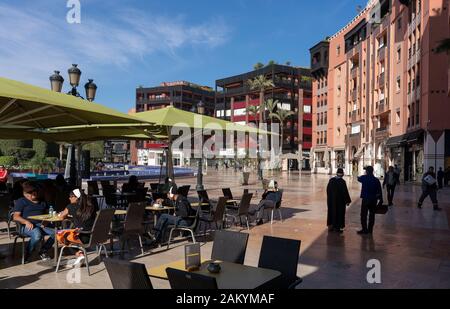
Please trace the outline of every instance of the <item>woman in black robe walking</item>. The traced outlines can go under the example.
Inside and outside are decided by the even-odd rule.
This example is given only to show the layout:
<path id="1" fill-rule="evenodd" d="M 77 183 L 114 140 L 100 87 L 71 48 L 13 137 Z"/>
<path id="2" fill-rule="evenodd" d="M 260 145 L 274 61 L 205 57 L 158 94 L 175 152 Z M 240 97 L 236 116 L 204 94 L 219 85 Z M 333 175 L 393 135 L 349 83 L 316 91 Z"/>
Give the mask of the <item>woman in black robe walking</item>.
<path id="1" fill-rule="evenodd" d="M 349 193 L 345 180 L 343 179 L 344 173 L 343 169 L 339 168 L 337 171 L 337 176 L 330 179 L 329 183 L 327 187 L 327 202 L 328 210 L 327 223 L 329 230 L 337 232 L 342 233 L 345 226 L 345 221 L 346 207 L 351 203 L 351 199 Z"/>

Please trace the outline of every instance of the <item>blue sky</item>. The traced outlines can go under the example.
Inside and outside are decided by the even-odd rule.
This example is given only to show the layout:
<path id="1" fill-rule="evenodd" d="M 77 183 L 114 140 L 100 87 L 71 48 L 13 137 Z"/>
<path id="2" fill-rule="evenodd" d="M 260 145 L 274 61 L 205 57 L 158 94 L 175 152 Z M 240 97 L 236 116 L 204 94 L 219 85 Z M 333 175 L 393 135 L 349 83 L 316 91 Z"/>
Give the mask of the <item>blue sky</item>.
<path id="1" fill-rule="evenodd" d="M 280 63 L 288 61 L 297 66 L 309 66 L 309 48 L 325 37 L 333 34 L 355 16 L 357 5 L 366 5 L 366 0 L 321 1 L 293 0 L 135 0 L 81 0 L 81 24 L 70 24 L 66 22 L 67 0 L 1 0 L 0 5 L 0 76 L 19 80 L 49 88 L 48 78 L 54 70 L 60 70 L 66 81 L 64 90 L 68 90 L 67 70 L 73 62 L 78 64 L 83 73 L 82 83 L 93 77 L 99 88 L 96 101 L 125 112 L 134 106 L 136 86 L 154 86 L 163 81 L 186 80 L 213 87 L 216 79 L 249 71 L 257 61 L 265 63 L 272 59 Z"/>

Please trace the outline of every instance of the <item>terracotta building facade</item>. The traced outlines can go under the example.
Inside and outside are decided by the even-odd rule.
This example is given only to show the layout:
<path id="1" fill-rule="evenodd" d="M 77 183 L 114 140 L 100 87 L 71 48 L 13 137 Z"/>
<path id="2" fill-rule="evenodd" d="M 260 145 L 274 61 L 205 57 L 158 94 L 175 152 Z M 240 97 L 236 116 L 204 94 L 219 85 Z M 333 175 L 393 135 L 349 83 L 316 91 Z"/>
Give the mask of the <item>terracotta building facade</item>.
<path id="1" fill-rule="evenodd" d="M 447 117 L 450 113 L 449 80 L 449 53 L 438 53 L 436 49 L 440 42 L 450 36 L 448 0 L 377 0 L 371 2 L 351 21 L 334 35 L 325 39 L 311 48 L 311 72 L 314 77 L 312 103 L 313 110 L 312 163 L 313 173 L 335 174 L 337 168 L 342 167 L 348 175 L 362 175 L 364 166 L 373 165 L 377 175 L 381 177 L 388 166 L 396 165 L 402 170 L 401 177 L 403 181 L 419 181 L 423 172 L 431 166 L 444 169 L 450 165 L 450 122 Z"/>

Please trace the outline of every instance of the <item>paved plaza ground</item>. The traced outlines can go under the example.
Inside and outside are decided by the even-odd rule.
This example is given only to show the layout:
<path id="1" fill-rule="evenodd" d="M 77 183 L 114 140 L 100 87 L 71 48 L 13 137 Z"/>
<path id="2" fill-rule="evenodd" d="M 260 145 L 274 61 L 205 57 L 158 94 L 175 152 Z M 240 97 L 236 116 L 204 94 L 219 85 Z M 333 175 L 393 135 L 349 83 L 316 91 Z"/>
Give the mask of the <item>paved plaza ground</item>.
<path id="1" fill-rule="evenodd" d="M 346 178 L 353 201 L 347 213 L 347 227 L 344 234 L 328 233 L 326 225 L 326 187 L 329 177 L 324 175 L 308 175 L 296 173 L 285 173 L 274 176 L 284 190 L 283 205 L 284 222 L 276 221 L 273 225 L 269 223 L 251 228 L 245 264 L 257 266 L 262 237 L 268 235 L 297 239 L 302 240 L 298 273 L 304 280 L 300 288 L 450 288 L 450 187 L 439 192 L 439 199 L 443 212 L 434 212 L 430 200 L 426 201 L 422 210 L 417 208 L 421 187 L 413 184 L 406 184 L 399 187 L 394 201 L 395 205 L 386 216 L 378 215 L 373 237 L 361 237 L 355 233 L 360 228 L 359 219 L 360 200 L 358 199 L 360 186 L 354 179 Z M 71 284 L 66 279 L 68 271 L 56 272 L 43 266 L 37 261 L 21 266 L 18 251 L 15 257 L 11 257 L 12 242 L 8 238 L 7 234 L 2 232 L 0 236 L 0 255 L 10 255 L 5 259 L 0 260 L 0 288 L 111 288 L 111 284 L 103 264 L 94 262 L 91 270 L 96 274 L 88 277 L 84 266 L 81 270 L 81 283 Z M 229 171 L 210 171 L 204 179 L 205 185 L 211 198 L 219 197 L 222 187 L 230 187 L 235 195 L 240 195 L 245 187 L 255 194 L 258 187 L 254 174 L 251 178 L 251 185 L 244 187 L 239 184 L 239 175 Z M 149 250 L 144 257 L 129 257 L 150 267 L 182 259 L 184 255 L 184 242 L 180 242 L 167 251 L 163 249 Z M 382 284 L 372 285 L 368 284 L 366 278 L 368 270 L 366 263 L 372 259 L 378 259 L 381 263 Z M 207 258 L 211 253 L 212 243 L 202 244 L 202 255 Z M 155 288 L 169 288 L 168 282 L 160 280 L 151 279 Z M 190 184 L 194 186 L 196 179 L 177 179 L 179 185 Z M 262 190 L 259 189 L 253 203 L 258 203 Z"/>

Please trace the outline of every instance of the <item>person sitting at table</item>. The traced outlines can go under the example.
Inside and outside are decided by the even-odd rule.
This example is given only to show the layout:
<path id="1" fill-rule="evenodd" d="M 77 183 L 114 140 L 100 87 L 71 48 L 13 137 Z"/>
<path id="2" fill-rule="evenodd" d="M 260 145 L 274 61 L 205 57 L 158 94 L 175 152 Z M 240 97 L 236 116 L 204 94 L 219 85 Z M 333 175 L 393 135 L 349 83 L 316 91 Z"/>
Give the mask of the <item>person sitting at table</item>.
<path id="1" fill-rule="evenodd" d="M 5 191 L 7 190 L 7 186 L 6 186 L 8 179 L 8 172 L 4 165 L 0 165 L 0 191 Z"/>
<path id="2" fill-rule="evenodd" d="M 78 233 L 81 231 L 90 231 L 93 227 L 96 217 L 96 208 L 91 198 L 90 198 L 83 192 L 78 189 L 74 189 L 69 196 L 70 203 L 63 212 L 57 215 L 66 220 L 69 216 L 72 218 L 73 228 L 59 231 L 57 237 L 58 242 L 64 245 L 75 244 L 84 244 L 89 243 L 90 237 L 89 235 Z M 83 250 L 76 253 L 77 259 L 74 264 L 75 265 L 79 264 L 84 258 Z"/>
<path id="3" fill-rule="evenodd" d="M 194 219 L 191 217 L 195 215 L 195 210 L 191 207 L 190 203 L 186 197 L 181 195 L 177 194 L 175 190 L 172 188 L 168 195 L 169 199 L 174 202 L 175 212 L 175 216 L 167 214 L 162 214 L 159 218 L 154 228 L 155 234 L 155 238 L 154 242 L 157 244 L 160 244 L 167 233 L 167 227 L 170 225 L 175 225 L 185 227 L 190 226 L 193 222 Z"/>
<path id="4" fill-rule="evenodd" d="M 262 194 L 262 199 L 256 208 L 249 211 L 249 215 L 256 215 L 257 225 L 262 225 L 263 221 L 264 209 L 268 208 L 269 209 L 275 208 L 275 207 L 281 200 L 281 193 L 278 189 L 278 185 L 276 181 L 271 180 L 266 191 Z"/>
<path id="5" fill-rule="evenodd" d="M 125 192 L 135 192 L 138 190 L 139 186 L 139 182 L 137 176 L 133 175 L 129 177 L 128 183 L 125 183 L 122 188 L 122 191 Z"/>
<path id="6" fill-rule="evenodd" d="M 55 179 L 55 186 L 58 190 L 60 192 L 68 192 L 70 191 L 70 187 L 68 183 L 66 181 L 63 175 L 62 174 L 58 174 Z"/>
<path id="7" fill-rule="evenodd" d="M 165 180 L 164 184 L 162 186 L 159 191 L 160 191 L 160 193 L 168 194 L 169 192 L 174 191 L 172 192 L 177 192 L 177 188 L 178 189 L 176 184 L 170 177 L 166 177 Z"/>
<path id="8" fill-rule="evenodd" d="M 50 236 L 39 252 L 39 255 L 42 260 L 48 260 L 50 259 L 47 253 L 49 249 L 53 246 L 54 240 L 54 230 L 46 226 L 39 221 L 26 219 L 32 216 L 43 215 L 48 213 L 48 208 L 46 203 L 39 200 L 39 188 L 36 182 L 27 181 L 23 185 L 23 194 L 24 196 L 16 201 L 13 211 L 13 220 L 23 225 L 20 232 L 25 235 L 31 237 L 25 253 L 25 261 L 27 261 L 36 247 L 46 235 Z"/>
<path id="9" fill-rule="evenodd" d="M 19 199 L 24 197 L 23 192 L 23 184 L 28 181 L 27 179 L 23 178 L 16 181 L 13 186 L 12 195 L 12 200 L 15 201 Z"/>

